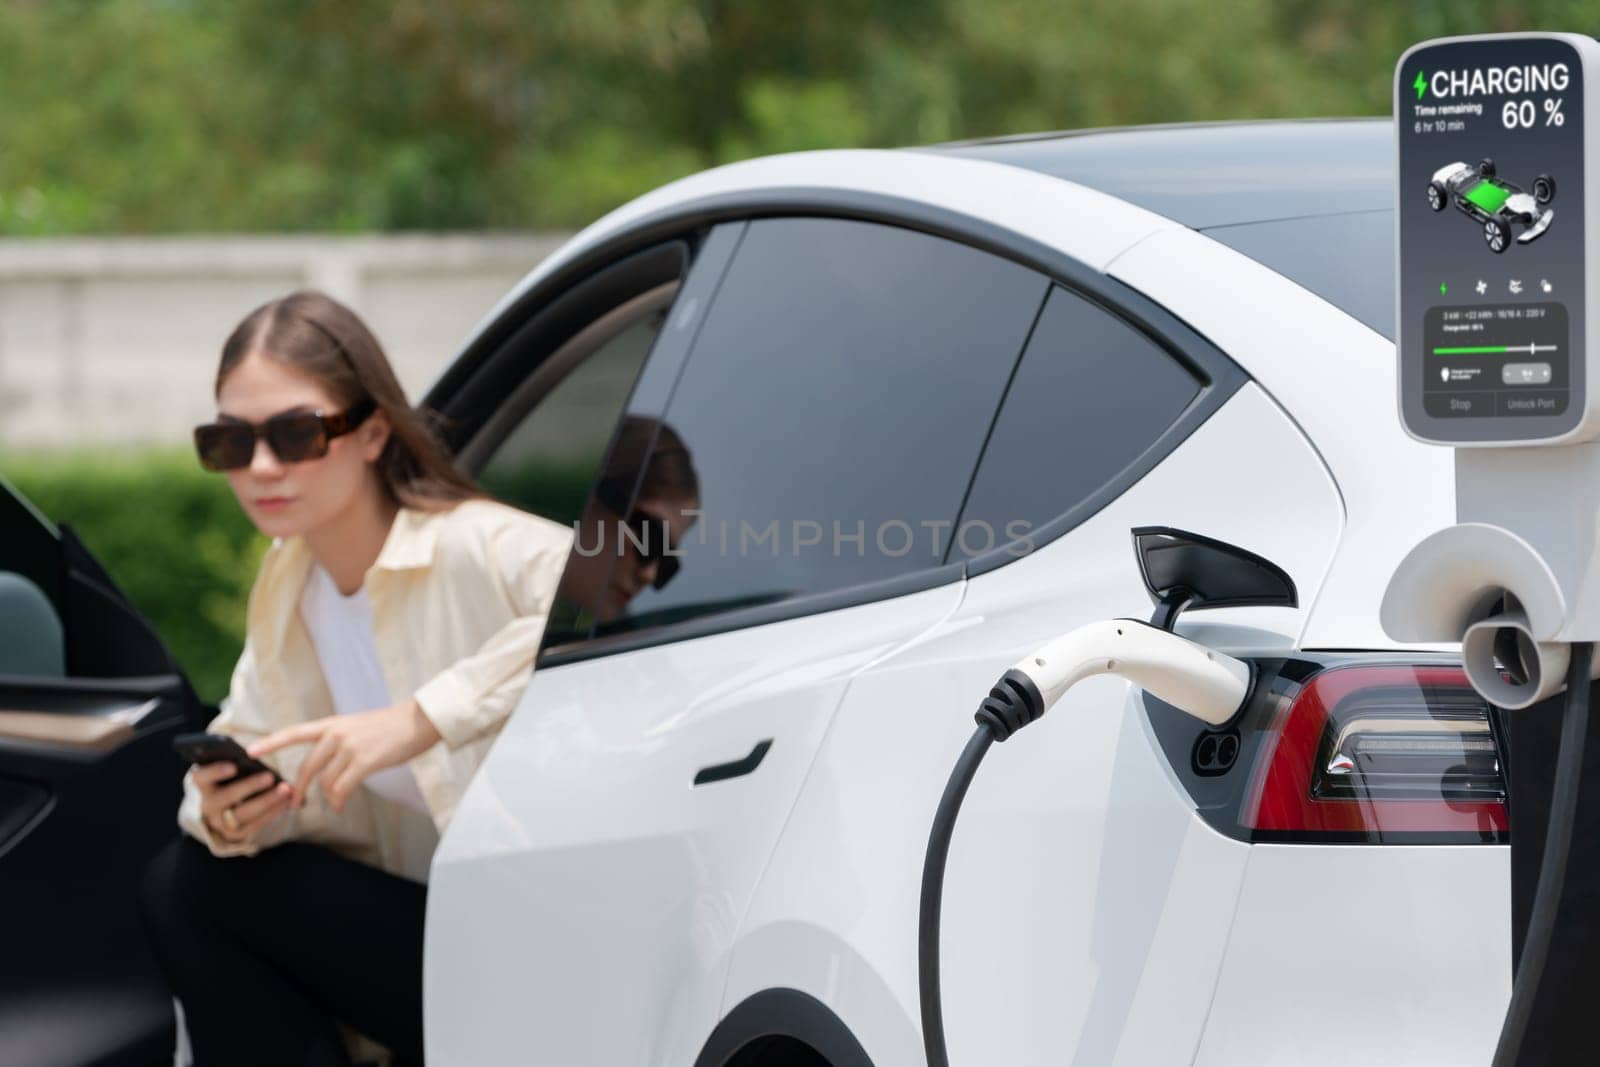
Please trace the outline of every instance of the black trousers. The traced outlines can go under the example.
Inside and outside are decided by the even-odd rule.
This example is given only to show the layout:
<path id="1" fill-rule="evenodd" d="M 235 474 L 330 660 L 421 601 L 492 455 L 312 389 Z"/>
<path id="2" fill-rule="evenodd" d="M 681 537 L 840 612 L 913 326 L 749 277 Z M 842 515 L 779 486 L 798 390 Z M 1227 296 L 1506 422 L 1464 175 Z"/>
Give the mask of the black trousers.
<path id="1" fill-rule="evenodd" d="M 343 1021 L 392 1050 L 397 1065 L 422 1063 L 422 957 L 426 886 L 340 856 L 320 846 L 291 841 L 248 857 L 217 858 L 196 839 L 181 833 L 148 864 L 141 885 L 142 913 L 156 957 L 184 1011 L 196 1067 L 224 1065 L 349 1065 L 336 1021 Z"/>

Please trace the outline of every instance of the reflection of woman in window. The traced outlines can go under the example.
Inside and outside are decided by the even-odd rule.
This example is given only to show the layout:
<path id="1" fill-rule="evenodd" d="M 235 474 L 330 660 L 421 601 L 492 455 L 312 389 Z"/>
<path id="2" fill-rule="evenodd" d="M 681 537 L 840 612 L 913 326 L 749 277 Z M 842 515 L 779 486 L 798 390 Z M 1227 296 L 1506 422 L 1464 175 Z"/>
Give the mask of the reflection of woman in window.
<path id="1" fill-rule="evenodd" d="M 674 428 L 654 418 L 626 416 L 594 492 L 576 529 L 574 550 L 560 584 L 557 612 L 566 611 L 562 630 L 584 634 L 591 620 L 603 624 L 624 616 L 631 601 L 646 587 L 663 588 L 677 572 L 680 561 L 674 551 L 696 519 L 699 506 L 699 481 L 688 451 Z"/>
<path id="2" fill-rule="evenodd" d="M 281 773 L 234 779 L 233 766 L 214 763 L 187 771 L 178 821 L 185 833 L 155 856 L 145 874 L 142 905 L 157 958 L 181 1006 L 198 1064 L 341 1064 L 373 1038 L 404 1063 L 420 1063 L 423 919 L 430 859 L 463 791 L 526 684 L 572 535 L 568 528 L 489 500 L 452 467 L 403 393 L 376 339 L 349 309 L 316 292 L 298 292 L 252 311 L 225 342 L 216 381 L 218 421 L 195 431 L 202 464 L 223 471 L 251 522 L 272 539 L 250 594 L 245 645 L 220 712 L 206 729 L 235 738 Z"/>

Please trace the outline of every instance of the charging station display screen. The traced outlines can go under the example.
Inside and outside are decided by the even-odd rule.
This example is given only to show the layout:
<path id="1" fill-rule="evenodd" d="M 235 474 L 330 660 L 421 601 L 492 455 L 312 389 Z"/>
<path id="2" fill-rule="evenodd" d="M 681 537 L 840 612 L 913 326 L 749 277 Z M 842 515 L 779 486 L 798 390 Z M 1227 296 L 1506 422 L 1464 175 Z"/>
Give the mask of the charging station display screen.
<path id="1" fill-rule="evenodd" d="M 1576 49 L 1562 40 L 1530 38 L 1442 43 L 1412 52 L 1397 70 L 1395 114 L 1399 147 L 1399 318 L 1397 323 L 1402 416 L 1414 435 L 1444 443 L 1547 439 L 1571 431 L 1583 417 L 1585 247 L 1582 64 Z"/>

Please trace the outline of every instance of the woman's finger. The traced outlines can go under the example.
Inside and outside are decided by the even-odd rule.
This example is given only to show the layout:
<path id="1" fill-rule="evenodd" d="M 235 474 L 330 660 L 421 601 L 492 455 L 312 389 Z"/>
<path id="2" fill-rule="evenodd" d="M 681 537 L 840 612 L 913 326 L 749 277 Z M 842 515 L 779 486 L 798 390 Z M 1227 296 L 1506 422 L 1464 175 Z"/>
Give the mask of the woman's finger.
<path id="1" fill-rule="evenodd" d="M 202 798 L 202 810 L 218 812 L 245 799 L 270 782 L 270 778 L 263 780 L 254 774 L 214 786 Z"/>
<path id="2" fill-rule="evenodd" d="M 248 834 L 253 834 L 263 824 L 283 810 L 292 794 L 290 789 L 286 783 L 280 783 L 277 787 L 256 797 L 238 804 L 235 808 L 235 816 L 242 830 Z"/>
<path id="3" fill-rule="evenodd" d="M 332 791 L 338 798 L 335 804 L 335 810 L 342 813 L 344 804 L 370 773 L 368 769 L 360 765 L 358 761 L 352 760 L 343 770 L 332 787 Z"/>
<path id="4" fill-rule="evenodd" d="M 274 775 L 270 772 L 262 772 L 220 787 L 216 791 L 217 805 L 218 809 L 238 805 L 262 790 L 270 787 L 274 780 Z"/>
<path id="5" fill-rule="evenodd" d="M 341 811 L 346 794 L 337 791 L 336 784 L 356 760 L 354 754 L 348 747 L 329 760 L 317 777 L 317 782 L 330 806 L 336 811 Z"/>
<path id="6" fill-rule="evenodd" d="M 316 741 L 323 736 L 332 720 L 332 716 L 283 728 L 253 743 L 246 748 L 247 754 L 258 759 L 262 756 L 292 744 Z"/>
<path id="7" fill-rule="evenodd" d="M 208 791 L 217 784 L 233 776 L 236 772 L 236 765 L 230 761 L 224 761 L 198 765 L 194 767 L 194 780 L 203 792 Z"/>
<path id="8" fill-rule="evenodd" d="M 328 762 L 342 747 L 340 734 L 330 730 L 323 733 L 310 753 L 302 763 L 294 783 L 295 805 L 297 809 L 303 806 L 309 789 L 316 776 Z"/>
<path id="9" fill-rule="evenodd" d="M 227 830 L 222 814 L 225 809 L 225 805 L 202 805 L 201 811 L 202 819 L 210 828 L 212 837 L 232 843 L 237 843 L 243 840 L 242 835 Z"/>

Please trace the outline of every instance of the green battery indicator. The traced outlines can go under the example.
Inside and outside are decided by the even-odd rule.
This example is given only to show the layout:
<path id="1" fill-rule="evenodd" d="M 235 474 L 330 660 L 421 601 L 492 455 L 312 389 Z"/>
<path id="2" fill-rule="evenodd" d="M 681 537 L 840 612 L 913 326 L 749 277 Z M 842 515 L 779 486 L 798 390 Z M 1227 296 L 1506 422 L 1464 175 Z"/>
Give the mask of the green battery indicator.
<path id="1" fill-rule="evenodd" d="M 1555 345 L 1543 345 L 1530 344 L 1526 345 L 1496 345 L 1482 346 L 1436 347 L 1432 349 L 1434 355 L 1493 354 L 1555 352 L 1559 347 Z"/>

